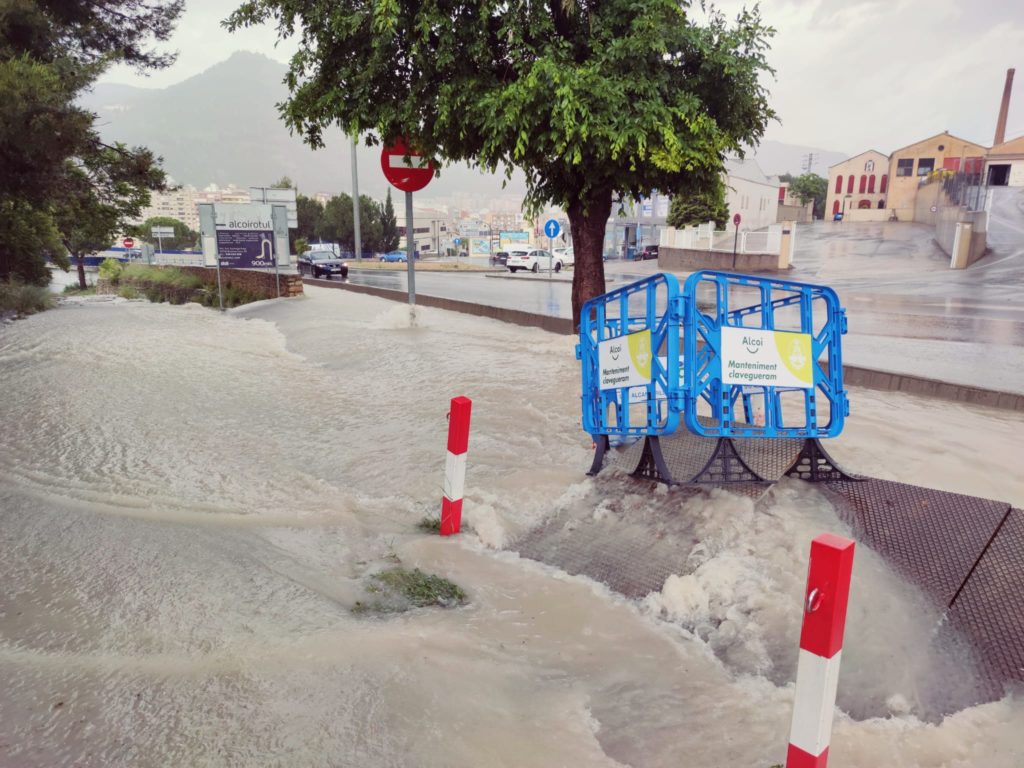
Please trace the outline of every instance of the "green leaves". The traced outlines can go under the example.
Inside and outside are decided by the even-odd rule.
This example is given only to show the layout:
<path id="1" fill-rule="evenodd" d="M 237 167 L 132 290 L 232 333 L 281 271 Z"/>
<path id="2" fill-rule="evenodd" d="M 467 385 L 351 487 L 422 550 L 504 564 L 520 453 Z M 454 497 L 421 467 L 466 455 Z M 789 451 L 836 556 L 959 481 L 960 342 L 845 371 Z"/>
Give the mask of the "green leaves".
<path id="1" fill-rule="evenodd" d="M 687 187 L 690 172 L 717 174 L 726 154 L 757 143 L 773 116 L 760 76 L 771 73 L 764 56 L 772 30 L 762 24 L 757 10 L 741 12 L 731 24 L 717 12 L 685 0 L 553 0 L 547 3 L 510 0 L 249 0 L 227 21 L 231 29 L 275 20 L 283 37 L 301 28 L 302 43 L 286 78 L 291 95 L 281 109 L 286 122 L 313 146 L 319 146 L 324 127 L 340 123 L 348 131 L 386 142 L 402 134 L 422 152 L 444 162 L 466 161 L 488 170 L 521 168 L 527 180 L 526 208 L 533 211 L 549 203 L 562 206 L 572 218 L 609 209 L 612 195 L 639 198 L 657 190 L 667 194 Z M 600 249 L 600 238 L 591 232 L 588 248 Z M 587 291 L 603 286 L 603 279 L 588 282 Z M 600 271 L 600 252 L 589 254 Z M 581 297 L 574 288 L 574 310 Z"/>

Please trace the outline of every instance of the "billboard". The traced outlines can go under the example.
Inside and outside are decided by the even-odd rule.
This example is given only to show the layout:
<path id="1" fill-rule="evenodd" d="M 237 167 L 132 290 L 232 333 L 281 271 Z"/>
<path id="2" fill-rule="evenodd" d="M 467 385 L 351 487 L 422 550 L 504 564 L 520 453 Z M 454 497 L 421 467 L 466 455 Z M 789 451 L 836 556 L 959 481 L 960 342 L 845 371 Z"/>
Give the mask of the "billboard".
<path id="1" fill-rule="evenodd" d="M 275 266 L 274 249 L 274 231 L 271 206 L 267 204 L 216 204 L 214 208 L 216 245 L 220 268 L 262 268 Z"/>

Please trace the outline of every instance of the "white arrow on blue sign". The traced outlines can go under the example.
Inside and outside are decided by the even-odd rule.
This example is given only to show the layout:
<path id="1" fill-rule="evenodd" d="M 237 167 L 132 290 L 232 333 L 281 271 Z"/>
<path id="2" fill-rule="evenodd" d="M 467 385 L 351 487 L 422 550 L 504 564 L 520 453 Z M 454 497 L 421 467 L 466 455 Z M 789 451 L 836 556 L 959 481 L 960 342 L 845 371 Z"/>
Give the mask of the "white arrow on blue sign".
<path id="1" fill-rule="evenodd" d="M 459 238 L 454 238 L 453 240 L 453 244 L 456 245 L 456 246 L 461 244 L 461 239 Z"/>
<path id="2" fill-rule="evenodd" d="M 546 236 L 550 238 L 558 237 L 561 231 L 560 223 L 554 219 L 550 219 L 545 223 L 543 228 Z"/>

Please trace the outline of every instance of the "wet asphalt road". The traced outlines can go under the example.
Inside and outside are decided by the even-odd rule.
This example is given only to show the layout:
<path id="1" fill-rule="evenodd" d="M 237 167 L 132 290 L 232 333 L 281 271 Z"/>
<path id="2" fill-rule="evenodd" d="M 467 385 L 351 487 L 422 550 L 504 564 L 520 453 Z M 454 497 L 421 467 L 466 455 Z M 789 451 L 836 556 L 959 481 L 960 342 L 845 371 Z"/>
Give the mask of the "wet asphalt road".
<path id="1" fill-rule="evenodd" d="M 949 270 L 949 259 L 934 242 L 931 227 L 909 223 L 845 223 L 819 222 L 798 227 L 794 268 L 787 276 L 795 280 L 829 285 L 838 291 L 848 311 L 851 329 L 862 335 L 1005 345 L 1024 348 L 1024 190 L 997 189 L 989 225 L 990 254 L 967 270 Z M 554 282 L 531 274 L 502 278 L 487 275 L 417 272 L 417 293 L 561 317 L 571 317 L 571 273 Z M 611 288 L 659 271 L 656 262 L 608 261 L 605 265 Z M 351 271 L 350 282 L 406 291 L 406 272 Z"/>

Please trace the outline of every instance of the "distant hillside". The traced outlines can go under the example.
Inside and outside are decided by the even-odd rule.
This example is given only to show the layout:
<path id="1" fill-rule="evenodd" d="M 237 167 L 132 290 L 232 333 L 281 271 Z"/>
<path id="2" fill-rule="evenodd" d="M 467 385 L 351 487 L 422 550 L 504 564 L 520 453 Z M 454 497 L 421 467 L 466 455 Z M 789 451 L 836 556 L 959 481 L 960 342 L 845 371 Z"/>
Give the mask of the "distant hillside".
<path id="1" fill-rule="evenodd" d="M 164 167 L 177 182 L 201 187 L 211 184 L 266 185 L 287 174 L 304 193 L 348 191 L 351 186 L 350 143 L 338 130 L 327 134 L 327 149 L 314 152 L 289 132 L 279 117 L 276 104 L 286 99 L 285 66 L 261 54 L 240 52 L 200 74 L 165 89 L 148 89 L 116 84 L 101 84 L 83 97 L 82 104 L 96 113 L 102 138 L 146 146 L 164 158 Z M 502 191 L 503 177 L 481 173 L 462 164 L 445 168 L 420 198 L 466 195 L 482 198 L 510 193 L 521 196 L 525 190 L 524 177 L 518 171 Z M 814 170 L 826 176 L 827 166 L 847 157 L 840 153 L 767 141 L 753 154 L 766 174 L 800 173 L 804 155 L 811 150 L 819 156 Z M 379 170 L 379 148 L 359 147 L 360 191 L 381 199 L 387 186 Z"/>
<path id="2" fill-rule="evenodd" d="M 211 184 L 266 185 L 287 174 L 304 193 L 348 191 L 351 187 L 351 142 L 338 130 L 327 134 L 327 149 L 314 152 L 288 130 L 279 117 L 276 104 L 286 99 L 285 66 L 260 54 L 241 52 L 198 75 L 164 89 L 146 89 L 114 84 L 101 84 L 81 99 L 84 106 L 97 113 L 102 138 L 146 146 L 164 158 L 164 167 L 178 183 L 205 186 Z M 430 196 L 464 193 L 477 196 L 502 195 L 502 177 L 481 173 L 464 165 L 445 168 L 441 177 L 429 186 Z M 359 147 L 360 193 L 382 198 L 387 184 L 379 170 L 380 149 Z M 504 191 L 522 195 L 525 189 L 522 175 L 516 174 Z"/>

